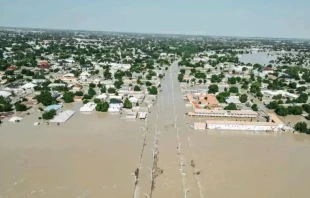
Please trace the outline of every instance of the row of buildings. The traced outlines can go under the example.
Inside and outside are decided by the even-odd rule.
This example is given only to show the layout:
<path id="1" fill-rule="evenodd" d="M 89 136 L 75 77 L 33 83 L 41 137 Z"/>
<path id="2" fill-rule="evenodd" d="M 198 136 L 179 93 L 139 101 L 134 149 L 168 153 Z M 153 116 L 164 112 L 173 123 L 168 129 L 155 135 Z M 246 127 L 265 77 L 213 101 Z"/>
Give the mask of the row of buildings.
<path id="1" fill-rule="evenodd" d="M 255 122 L 239 121 L 215 120 L 207 120 L 204 122 L 195 122 L 193 126 L 194 129 L 199 130 L 211 129 L 212 130 L 232 130 L 259 131 L 263 131 L 276 132 L 284 128 L 284 124 L 278 117 L 273 114 L 268 114 L 268 118 L 266 122 L 259 122 L 253 121 Z M 236 118 L 237 115 L 244 116 L 244 114 L 240 114 L 241 112 L 237 113 L 233 113 Z M 227 117 L 230 117 L 228 112 L 226 113 Z"/>

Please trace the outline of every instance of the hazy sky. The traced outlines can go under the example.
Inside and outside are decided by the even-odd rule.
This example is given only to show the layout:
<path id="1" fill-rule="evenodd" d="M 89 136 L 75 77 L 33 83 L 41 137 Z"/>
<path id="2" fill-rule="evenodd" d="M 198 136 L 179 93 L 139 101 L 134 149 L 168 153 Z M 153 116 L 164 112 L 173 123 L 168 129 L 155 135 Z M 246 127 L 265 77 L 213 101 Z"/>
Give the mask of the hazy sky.
<path id="1" fill-rule="evenodd" d="M 278 37 L 293 38 L 310 38 L 310 0 L 0 0 L 0 26 L 70 29 L 135 32 L 156 33 L 173 33 L 192 34 L 236 36 Z"/>

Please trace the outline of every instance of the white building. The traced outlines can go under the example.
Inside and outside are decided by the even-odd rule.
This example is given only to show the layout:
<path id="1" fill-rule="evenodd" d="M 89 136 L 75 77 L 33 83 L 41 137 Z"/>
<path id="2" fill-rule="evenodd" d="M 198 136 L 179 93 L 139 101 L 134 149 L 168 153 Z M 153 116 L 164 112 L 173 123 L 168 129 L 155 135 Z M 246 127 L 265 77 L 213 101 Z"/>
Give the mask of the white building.
<path id="1" fill-rule="evenodd" d="M 273 114 L 268 114 L 269 116 L 269 122 L 254 122 L 236 121 L 232 121 L 212 120 L 208 120 L 204 123 L 202 122 L 198 122 L 194 123 L 194 129 L 203 129 L 222 130 L 234 130 L 241 131 L 239 130 L 254 131 L 274 131 L 274 132 L 278 131 L 284 127 L 284 125 L 282 121 Z"/>
<path id="2" fill-rule="evenodd" d="M 90 102 L 88 103 L 83 105 L 80 109 L 81 112 L 89 112 L 93 111 L 96 107 L 96 103 L 92 102 Z"/>
<path id="3" fill-rule="evenodd" d="M 91 75 L 86 71 L 85 71 L 81 73 L 79 77 L 81 80 L 87 80 Z"/>
<path id="4" fill-rule="evenodd" d="M 38 84 L 39 83 L 43 83 L 47 81 L 47 79 L 34 79 L 33 78 L 32 83 Z"/>
<path id="5" fill-rule="evenodd" d="M 33 88 L 37 86 L 38 85 L 31 83 L 27 83 L 21 86 L 22 89 L 27 89 L 25 90 L 30 89 L 35 89 Z"/>
<path id="6" fill-rule="evenodd" d="M 107 94 L 103 93 L 100 95 L 96 96 L 96 98 L 101 100 L 104 101 L 107 99 Z"/>
<path id="7" fill-rule="evenodd" d="M 293 94 L 283 90 L 278 90 L 274 91 L 270 90 L 263 90 L 261 91 L 262 93 L 265 97 L 270 97 L 272 98 L 273 96 L 282 95 L 284 97 L 288 97 L 293 99 L 297 99 L 299 96 L 297 94 Z"/>
<path id="8" fill-rule="evenodd" d="M 61 83 L 52 83 L 47 86 L 51 88 L 54 87 L 64 87 L 68 85 Z"/>
<path id="9" fill-rule="evenodd" d="M 74 77 L 74 74 L 72 73 L 66 73 L 68 74 L 64 74 L 63 77 Z"/>
<path id="10" fill-rule="evenodd" d="M 121 111 L 123 104 L 121 103 L 110 103 L 109 106 L 108 112 L 117 112 Z"/>
<path id="11" fill-rule="evenodd" d="M 258 113 L 254 111 L 250 110 L 215 110 L 201 109 L 195 108 L 194 112 L 189 112 L 188 115 L 191 116 L 195 116 L 214 117 L 228 117 L 245 118 L 256 118 L 258 115 Z"/>
<path id="12" fill-rule="evenodd" d="M 131 97 L 130 96 L 129 101 L 134 104 L 138 102 L 139 100 L 139 99 L 135 97 Z"/>
<path id="13" fill-rule="evenodd" d="M 131 67 L 131 65 L 129 64 L 113 63 L 109 64 L 111 65 L 111 69 L 116 70 L 121 70 L 125 71 L 130 69 Z"/>
<path id="14" fill-rule="evenodd" d="M 71 117 L 74 115 L 75 111 L 69 110 L 65 110 L 67 111 L 64 111 L 55 116 L 52 120 L 49 121 L 51 122 L 63 123 L 65 122 Z"/>
<path id="15" fill-rule="evenodd" d="M 0 91 L 0 96 L 4 97 L 5 98 L 10 97 L 12 94 L 10 92 L 6 91 Z"/>
<path id="16" fill-rule="evenodd" d="M 232 103 L 237 104 L 241 104 L 240 99 L 239 101 L 239 96 L 230 96 L 225 99 L 226 103 L 229 103 L 227 104 Z"/>

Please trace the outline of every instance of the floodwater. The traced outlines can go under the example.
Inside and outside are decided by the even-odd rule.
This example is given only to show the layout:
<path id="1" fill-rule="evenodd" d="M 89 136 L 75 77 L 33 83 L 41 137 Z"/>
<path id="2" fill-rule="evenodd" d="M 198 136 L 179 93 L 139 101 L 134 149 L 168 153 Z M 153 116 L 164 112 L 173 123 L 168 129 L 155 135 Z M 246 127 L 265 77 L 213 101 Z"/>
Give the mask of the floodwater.
<path id="1" fill-rule="evenodd" d="M 177 198 L 184 197 L 191 198 L 214 197 L 244 198 L 309 197 L 308 185 L 310 180 L 310 173 L 307 169 L 310 165 L 310 137 L 305 135 L 288 133 L 276 134 L 217 131 L 197 131 L 189 129 L 185 123 L 193 123 L 194 118 L 185 117 L 186 108 L 177 79 L 178 71 L 177 65 L 173 64 L 162 83 L 163 90 L 152 108 L 147 122 L 138 120 L 134 121 L 119 120 L 119 115 L 112 115 L 94 112 L 88 115 L 83 115 L 78 112 L 66 123 L 59 126 L 49 125 L 31 126 L 38 116 L 34 114 L 24 118 L 21 123 L 15 124 L 5 122 L 0 128 L 0 197 L 21 197 L 25 198 L 40 197 L 64 197 L 68 198 L 97 197 L 112 197 L 119 198 L 128 197 Z M 76 104 L 65 108 L 77 109 Z"/>
<path id="2" fill-rule="evenodd" d="M 259 64 L 266 65 L 270 64 L 271 59 L 272 60 L 276 60 L 278 56 L 274 53 L 270 52 L 256 52 L 258 53 L 248 54 L 244 54 L 239 58 L 240 62 L 255 64 L 257 63 Z"/>

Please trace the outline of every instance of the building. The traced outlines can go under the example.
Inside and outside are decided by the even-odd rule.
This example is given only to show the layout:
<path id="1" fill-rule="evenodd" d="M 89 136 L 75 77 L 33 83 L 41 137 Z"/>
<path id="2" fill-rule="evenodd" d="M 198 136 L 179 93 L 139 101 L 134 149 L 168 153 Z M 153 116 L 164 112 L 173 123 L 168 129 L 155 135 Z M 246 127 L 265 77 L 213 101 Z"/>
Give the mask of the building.
<path id="1" fill-rule="evenodd" d="M 0 96 L 4 97 L 5 98 L 10 97 L 12 95 L 11 92 L 5 91 L 0 91 Z"/>
<path id="2" fill-rule="evenodd" d="M 85 71 L 83 72 L 79 75 L 79 77 L 81 80 L 86 80 L 91 76 L 87 71 Z"/>
<path id="3" fill-rule="evenodd" d="M 32 83 L 38 84 L 39 83 L 43 83 L 47 81 L 47 79 L 34 79 L 33 78 Z"/>
<path id="4" fill-rule="evenodd" d="M 88 103 L 83 105 L 80 109 L 81 112 L 90 112 L 94 110 L 95 110 L 96 106 L 96 103 L 92 102 L 90 102 Z"/>
<path id="5" fill-rule="evenodd" d="M 64 74 L 63 77 L 74 77 L 76 76 L 72 73 L 66 73 L 68 74 Z"/>
<path id="6" fill-rule="evenodd" d="M 194 112 L 189 112 L 188 115 L 190 116 L 194 116 L 213 117 L 223 117 L 240 118 L 256 118 L 258 115 L 258 113 L 254 111 L 250 110 L 216 110 L 200 109 L 196 108 L 198 109 L 194 109 Z"/>
<path id="7" fill-rule="evenodd" d="M 211 104 L 209 105 L 218 105 L 219 103 L 219 102 L 216 97 L 215 95 L 211 94 L 205 94 L 207 95 L 203 95 L 199 96 L 199 102 L 200 100 L 201 104 L 207 105 Z"/>
<path id="8" fill-rule="evenodd" d="M 41 61 L 40 66 L 38 66 L 42 69 L 50 69 L 51 68 L 47 61 Z"/>
<path id="9" fill-rule="evenodd" d="M 139 119 L 146 119 L 148 113 L 146 112 L 139 112 Z"/>
<path id="10" fill-rule="evenodd" d="M 110 103 L 109 106 L 108 112 L 119 112 L 122 108 L 123 104 L 121 103 Z"/>
<path id="11" fill-rule="evenodd" d="M 75 84 L 72 89 L 72 91 L 77 92 L 75 91 L 79 91 L 83 89 L 83 85 L 79 84 Z"/>
<path id="12" fill-rule="evenodd" d="M 6 70 L 8 71 L 12 71 L 16 70 L 17 67 L 12 65 L 13 66 L 9 66 Z"/>
<path id="13" fill-rule="evenodd" d="M 83 100 L 84 96 L 75 96 L 74 99 L 75 102 L 81 102 Z"/>
<path id="14" fill-rule="evenodd" d="M 197 102 L 194 98 L 192 94 L 188 93 L 187 92 L 186 96 L 190 103 Z"/>
<path id="15" fill-rule="evenodd" d="M 269 118 L 270 119 L 266 122 L 254 122 L 236 121 L 232 121 L 212 120 L 208 120 L 204 123 L 205 122 L 198 122 L 194 123 L 194 129 L 203 129 L 224 130 L 233 130 L 260 131 L 271 131 L 276 132 L 283 128 L 284 126 L 283 122 L 273 114 L 268 114 Z"/>
<path id="16" fill-rule="evenodd" d="M 33 88 L 37 86 L 38 85 L 31 83 L 27 83 L 22 86 L 21 87 L 21 88 L 26 90 L 28 89 L 32 90 L 30 89 L 35 89 Z"/>
<path id="17" fill-rule="evenodd" d="M 138 98 L 134 97 L 130 97 L 129 100 L 132 104 L 136 104 L 139 100 Z"/>
<path id="18" fill-rule="evenodd" d="M 69 110 L 65 110 L 67 111 L 64 111 L 55 116 L 51 121 L 50 119 L 50 122 L 63 123 L 67 121 L 68 119 L 74 115 L 75 111 Z"/>
<path id="19" fill-rule="evenodd" d="M 58 79 L 64 81 L 62 82 L 71 83 L 76 83 L 78 79 L 79 78 L 74 77 L 70 77 L 62 76 L 60 77 L 58 77 Z"/>
<path id="20" fill-rule="evenodd" d="M 239 101 L 239 96 L 230 96 L 225 99 L 226 103 L 230 104 L 231 103 L 237 104 L 241 104 L 240 99 Z"/>
<path id="21" fill-rule="evenodd" d="M 297 99 L 299 96 L 297 94 L 293 94 L 283 90 L 278 90 L 274 91 L 270 90 L 263 90 L 261 91 L 264 96 L 268 98 L 271 98 L 278 95 L 282 95 L 284 97 L 288 97 L 292 99 Z"/>
<path id="22" fill-rule="evenodd" d="M 67 85 L 68 84 L 58 83 L 52 83 L 47 86 L 51 88 L 56 87 L 66 87 Z"/>
<path id="23" fill-rule="evenodd" d="M 96 97 L 96 98 L 101 100 L 104 101 L 107 99 L 107 94 L 103 93 L 97 96 Z"/>
<path id="24" fill-rule="evenodd" d="M 206 129 L 206 123 L 202 122 L 195 122 L 194 125 L 194 129 L 197 130 L 202 130 Z"/>

